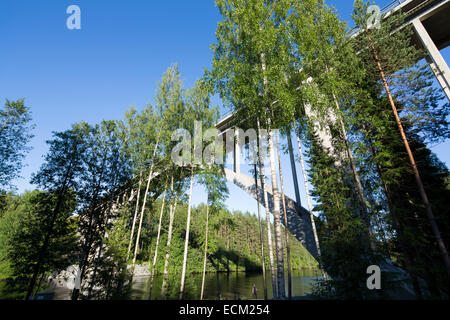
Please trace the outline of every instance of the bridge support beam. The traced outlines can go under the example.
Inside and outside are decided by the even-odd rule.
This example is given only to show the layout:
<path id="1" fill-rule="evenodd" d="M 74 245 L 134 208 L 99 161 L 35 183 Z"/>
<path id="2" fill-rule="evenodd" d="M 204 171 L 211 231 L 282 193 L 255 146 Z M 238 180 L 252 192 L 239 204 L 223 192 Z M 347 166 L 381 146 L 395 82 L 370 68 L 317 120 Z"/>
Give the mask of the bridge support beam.
<path id="1" fill-rule="evenodd" d="M 449 101 L 450 101 L 450 70 L 446 62 L 439 51 L 434 42 L 426 30 L 419 18 L 415 18 L 412 22 L 417 35 L 420 40 L 422 44 L 426 49 L 428 53 L 427 61 L 430 66 Z"/>
<path id="2" fill-rule="evenodd" d="M 234 148 L 233 155 L 233 171 L 236 173 L 240 173 L 240 154 L 241 156 L 240 147 L 238 142 L 239 136 L 239 131 L 236 127 L 235 132 Z"/>
<path id="3" fill-rule="evenodd" d="M 292 143 L 291 136 L 291 131 L 289 131 L 287 135 L 288 145 L 289 152 L 293 179 L 296 202 L 300 207 L 301 205 L 301 200 L 299 191 L 298 180 L 297 176 L 295 160 L 294 156 Z"/>
<path id="4" fill-rule="evenodd" d="M 316 245 L 314 239 L 314 235 L 311 222 L 310 213 L 287 196 L 285 196 L 288 223 L 287 228 L 300 242 L 309 252 L 314 258 L 317 258 L 318 254 Z M 241 173 L 237 174 L 230 170 L 225 168 L 225 173 L 226 179 L 234 184 L 254 198 L 256 201 L 257 197 L 257 192 L 259 192 L 259 198 L 263 200 L 264 194 L 262 188 L 256 189 L 255 180 L 251 177 Z M 274 203 L 273 191 L 270 186 L 266 185 L 267 196 L 269 211 L 273 213 Z M 284 226 L 284 219 L 281 219 L 281 222 Z"/>

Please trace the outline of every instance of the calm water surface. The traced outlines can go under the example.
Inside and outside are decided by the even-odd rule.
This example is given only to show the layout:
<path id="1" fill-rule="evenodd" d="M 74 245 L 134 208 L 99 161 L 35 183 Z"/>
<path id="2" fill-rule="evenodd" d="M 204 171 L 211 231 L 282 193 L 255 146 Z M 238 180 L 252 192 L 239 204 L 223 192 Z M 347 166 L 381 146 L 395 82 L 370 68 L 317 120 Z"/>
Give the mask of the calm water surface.
<path id="1" fill-rule="evenodd" d="M 204 299 L 217 300 L 219 295 L 223 299 L 235 299 L 239 296 L 240 299 L 253 299 L 252 288 L 254 283 L 257 288 L 257 299 L 264 298 L 263 279 L 262 273 L 241 273 L 210 273 L 206 275 Z M 320 277 L 320 270 L 293 270 L 292 275 L 292 296 L 304 296 L 310 293 L 314 281 Z M 185 290 L 184 295 L 184 299 L 199 299 L 200 297 L 202 274 L 192 274 L 186 276 Z M 131 298 L 137 300 L 144 300 L 148 299 L 150 284 L 150 277 L 140 277 L 134 279 L 133 288 Z M 168 299 L 178 299 L 180 285 L 180 281 L 177 276 L 169 281 L 169 286 L 167 296 Z M 162 276 L 155 276 L 152 293 L 152 299 L 161 299 L 161 294 Z M 270 279 L 270 273 L 267 274 L 266 282 L 269 299 L 273 297 Z M 286 291 L 287 289 L 287 274 L 286 276 Z"/>

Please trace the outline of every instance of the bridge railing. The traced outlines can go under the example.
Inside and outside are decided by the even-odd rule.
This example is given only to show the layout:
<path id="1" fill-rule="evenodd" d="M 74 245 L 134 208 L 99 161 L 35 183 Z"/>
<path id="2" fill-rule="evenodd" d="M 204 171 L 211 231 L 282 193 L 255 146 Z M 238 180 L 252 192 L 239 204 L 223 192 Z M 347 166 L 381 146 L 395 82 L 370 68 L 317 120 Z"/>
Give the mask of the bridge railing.
<path id="1" fill-rule="evenodd" d="M 396 0 L 394 1 L 393 1 L 381 9 L 381 13 L 384 14 L 390 11 L 390 10 L 403 3 L 408 0 Z"/>
<path id="2" fill-rule="evenodd" d="M 219 115 L 219 119 L 218 121 L 219 123 L 229 116 L 233 114 L 235 112 L 232 110 L 231 110 L 224 112 L 225 113 Z"/>
<path id="3" fill-rule="evenodd" d="M 407 1 L 408 0 L 395 0 L 393 1 L 392 1 L 388 4 L 382 8 L 380 9 L 382 17 L 396 7 Z M 359 31 L 359 28 L 355 26 L 349 32 L 349 36 L 352 37 L 356 35 Z"/>

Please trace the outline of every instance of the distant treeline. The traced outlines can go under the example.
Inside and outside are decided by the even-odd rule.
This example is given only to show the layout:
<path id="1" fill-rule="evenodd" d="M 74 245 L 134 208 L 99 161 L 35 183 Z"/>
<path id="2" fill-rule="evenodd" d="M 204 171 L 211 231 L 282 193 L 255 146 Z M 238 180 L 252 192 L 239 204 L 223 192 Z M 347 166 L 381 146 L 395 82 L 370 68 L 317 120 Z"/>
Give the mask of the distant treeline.
<path id="1" fill-rule="evenodd" d="M 231 212 L 226 209 L 220 209 L 210 215 L 210 221 L 208 247 L 207 272 L 226 271 L 261 271 L 261 250 L 259 236 L 259 223 L 256 216 L 238 211 Z M 203 262 L 203 253 L 205 236 L 206 206 L 200 205 L 193 209 L 188 256 L 189 263 L 186 272 L 202 272 Z M 174 223 L 174 232 L 171 245 L 172 249 L 169 271 L 175 273 L 182 267 L 183 249 L 186 225 L 187 204 L 183 203 L 177 207 Z M 317 262 L 293 235 L 289 233 L 291 246 L 291 264 L 294 269 L 318 267 Z M 141 251 L 137 260 L 146 264 L 154 251 L 158 220 L 154 213 L 147 222 L 149 228 L 143 233 Z M 164 261 L 160 259 L 157 264 L 157 272 L 162 274 Z M 161 199 L 154 203 L 154 211 L 159 213 L 159 209 L 161 205 Z M 161 235 L 160 243 L 165 244 L 167 237 L 166 232 Z M 162 230 L 168 230 L 168 218 L 163 223 Z M 265 252 L 267 252 L 267 238 L 264 234 Z M 266 265 L 269 265 L 269 258 L 266 254 Z M 263 230 L 267 229 L 264 221 Z M 162 246 L 161 252 L 166 252 Z"/>

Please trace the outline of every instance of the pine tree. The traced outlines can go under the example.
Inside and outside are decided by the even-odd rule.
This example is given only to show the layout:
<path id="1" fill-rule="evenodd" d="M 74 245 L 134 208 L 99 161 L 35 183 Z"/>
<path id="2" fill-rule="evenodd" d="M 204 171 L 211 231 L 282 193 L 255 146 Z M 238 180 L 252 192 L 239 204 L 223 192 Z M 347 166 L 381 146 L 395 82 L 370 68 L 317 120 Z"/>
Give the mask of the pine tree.
<path id="1" fill-rule="evenodd" d="M 450 276 L 450 258 L 437 223 L 417 165 L 399 115 L 397 107 L 390 89 L 388 75 L 400 69 L 413 65 L 421 55 L 415 48 L 411 46 L 409 41 L 412 30 L 408 26 L 397 31 L 395 30 L 403 25 L 404 18 L 403 14 L 392 15 L 385 20 L 379 29 L 369 29 L 367 15 L 367 10 L 368 4 L 360 0 L 356 0 L 354 5 L 355 7 L 353 18 L 355 22 L 361 29 L 363 33 L 360 39 L 363 48 L 368 47 L 368 50 L 363 50 L 362 54 L 366 53 L 364 61 L 365 61 L 369 71 L 382 82 L 392 109 L 397 126 L 415 176 L 416 183 L 423 202 L 425 206 L 429 222 L 441 253 L 442 259 Z"/>

